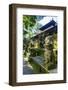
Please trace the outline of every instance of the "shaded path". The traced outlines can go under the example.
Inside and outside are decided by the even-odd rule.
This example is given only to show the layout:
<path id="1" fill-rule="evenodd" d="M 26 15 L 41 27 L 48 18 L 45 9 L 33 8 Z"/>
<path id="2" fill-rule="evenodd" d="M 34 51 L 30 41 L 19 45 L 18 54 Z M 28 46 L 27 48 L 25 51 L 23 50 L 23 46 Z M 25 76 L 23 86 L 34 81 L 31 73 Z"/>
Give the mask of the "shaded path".
<path id="1" fill-rule="evenodd" d="M 29 61 L 23 61 L 23 74 L 26 75 L 30 74 L 34 74 L 33 70 L 29 63 L 27 62 Z M 57 73 L 57 68 L 50 70 L 49 73 Z M 39 61 L 39 63 L 40 63 L 40 62 Z M 40 74 L 40 73 L 39 72 L 39 74 Z"/>
<path id="2" fill-rule="evenodd" d="M 33 70 L 32 69 L 27 61 L 23 61 L 23 72 L 24 76 L 26 74 L 33 74 Z"/>

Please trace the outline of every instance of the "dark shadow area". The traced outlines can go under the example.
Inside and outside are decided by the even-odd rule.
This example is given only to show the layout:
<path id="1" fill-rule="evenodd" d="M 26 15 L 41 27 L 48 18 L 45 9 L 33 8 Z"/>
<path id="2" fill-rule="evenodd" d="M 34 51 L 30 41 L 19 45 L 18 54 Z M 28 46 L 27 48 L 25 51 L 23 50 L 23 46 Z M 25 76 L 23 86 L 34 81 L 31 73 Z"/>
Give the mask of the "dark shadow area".
<path id="1" fill-rule="evenodd" d="M 27 61 L 24 61 L 23 64 L 23 74 L 33 74 L 33 71 L 30 67 Z"/>

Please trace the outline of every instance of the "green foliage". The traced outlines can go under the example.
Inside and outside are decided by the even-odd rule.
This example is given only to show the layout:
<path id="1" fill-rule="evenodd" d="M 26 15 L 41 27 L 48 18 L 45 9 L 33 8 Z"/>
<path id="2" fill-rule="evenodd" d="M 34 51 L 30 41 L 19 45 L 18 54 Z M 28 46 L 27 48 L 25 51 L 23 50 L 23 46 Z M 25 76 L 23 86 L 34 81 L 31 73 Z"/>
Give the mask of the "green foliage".
<path id="1" fill-rule="evenodd" d="M 42 16 L 27 15 L 23 15 L 23 33 L 25 38 L 30 38 L 34 36 L 38 31 L 38 30 L 41 26 L 42 25 L 37 22 L 39 21 L 44 17 Z"/>
<path id="2" fill-rule="evenodd" d="M 53 36 L 53 49 L 56 49 L 57 51 L 57 34 L 54 33 Z"/>
<path id="3" fill-rule="evenodd" d="M 32 56 L 44 56 L 44 50 L 40 48 L 35 48 L 37 49 L 34 48 L 32 49 L 30 49 L 31 55 Z"/>
<path id="4" fill-rule="evenodd" d="M 57 67 L 57 64 L 51 63 L 51 61 L 48 65 L 48 70 L 51 70 Z"/>
<path id="5" fill-rule="evenodd" d="M 57 34 L 55 32 L 54 34 L 46 37 L 45 40 L 45 50 L 44 54 L 45 60 L 45 69 L 47 66 L 49 70 L 52 69 L 56 68 L 57 64 Z"/>
<path id="6" fill-rule="evenodd" d="M 23 22 L 24 26 L 28 31 L 28 28 L 32 28 L 35 24 L 36 22 L 36 16 L 32 16 L 24 15 L 23 18 Z"/>

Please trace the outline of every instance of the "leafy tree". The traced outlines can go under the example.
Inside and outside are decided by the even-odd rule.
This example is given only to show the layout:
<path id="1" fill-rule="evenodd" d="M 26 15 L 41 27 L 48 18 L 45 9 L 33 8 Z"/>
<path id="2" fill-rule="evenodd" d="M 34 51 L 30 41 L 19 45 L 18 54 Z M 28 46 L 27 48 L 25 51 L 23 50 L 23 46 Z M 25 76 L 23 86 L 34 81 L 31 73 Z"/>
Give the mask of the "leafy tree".
<path id="1" fill-rule="evenodd" d="M 24 15 L 23 18 L 23 38 L 24 46 L 23 44 L 24 50 L 25 53 L 29 52 L 29 45 L 30 41 L 29 43 L 27 42 L 31 40 L 30 39 L 31 37 L 35 35 L 38 31 L 38 30 L 41 26 L 42 25 L 37 22 L 39 21 L 44 17 L 42 16 L 29 15 Z"/>
<path id="2" fill-rule="evenodd" d="M 35 24 L 36 22 L 36 16 L 25 15 L 24 14 L 23 19 L 24 28 L 28 30 L 30 26 L 31 29 Z"/>
<path id="3" fill-rule="evenodd" d="M 41 24 L 37 22 L 39 21 L 44 17 L 42 16 L 29 15 L 24 15 L 23 18 L 23 25 L 24 29 L 23 27 L 24 30 L 22 31 L 26 32 L 24 34 L 25 37 L 30 38 L 35 34 L 39 31 L 38 30 L 41 26 Z"/>

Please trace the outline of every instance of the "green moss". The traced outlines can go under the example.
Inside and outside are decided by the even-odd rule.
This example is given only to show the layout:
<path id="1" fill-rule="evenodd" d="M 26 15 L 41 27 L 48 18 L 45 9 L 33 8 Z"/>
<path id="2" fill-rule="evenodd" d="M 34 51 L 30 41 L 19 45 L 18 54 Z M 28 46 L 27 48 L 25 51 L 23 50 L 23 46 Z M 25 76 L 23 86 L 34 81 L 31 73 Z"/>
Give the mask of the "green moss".
<path id="1" fill-rule="evenodd" d="M 55 69 L 57 66 L 57 64 L 53 64 L 51 62 L 48 68 L 48 70 Z"/>
<path id="2" fill-rule="evenodd" d="M 30 49 L 31 56 L 44 56 L 44 50 L 39 48 L 32 48 L 34 49 Z"/>

